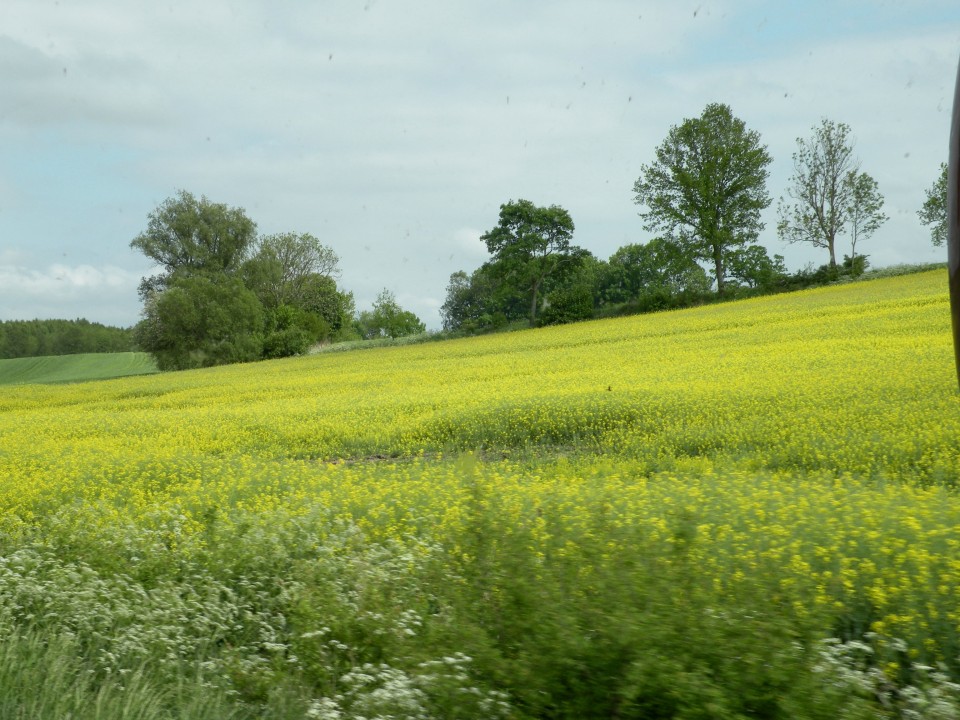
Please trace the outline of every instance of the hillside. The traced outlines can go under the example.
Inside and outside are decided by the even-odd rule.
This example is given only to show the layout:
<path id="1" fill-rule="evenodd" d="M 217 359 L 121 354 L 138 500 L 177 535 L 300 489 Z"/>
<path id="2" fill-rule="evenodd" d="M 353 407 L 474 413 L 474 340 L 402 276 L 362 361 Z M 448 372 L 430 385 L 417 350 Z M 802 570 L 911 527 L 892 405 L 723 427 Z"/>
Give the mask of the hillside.
<path id="1" fill-rule="evenodd" d="M 157 368 L 146 353 L 124 352 L 122 353 L 97 353 L 6 359 L 0 359 L 0 385 L 39 383 L 64 383 L 88 381 L 155 373 Z"/>
<path id="2" fill-rule="evenodd" d="M 960 682 L 960 493 L 960 400 L 954 371 L 945 273 L 941 270 L 705 307 L 451 341 L 64 385 L 19 385 L 0 388 L 0 630 L 17 640 L 0 659 L 0 717 L 31 701 L 38 717 L 66 716 L 94 703 L 109 717 L 128 707 L 157 707 L 155 718 L 321 718 L 398 717 L 521 718 L 933 718 L 960 711 L 954 683 Z M 33 693 L 19 678 L 32 667 L 49 692 Z"/>

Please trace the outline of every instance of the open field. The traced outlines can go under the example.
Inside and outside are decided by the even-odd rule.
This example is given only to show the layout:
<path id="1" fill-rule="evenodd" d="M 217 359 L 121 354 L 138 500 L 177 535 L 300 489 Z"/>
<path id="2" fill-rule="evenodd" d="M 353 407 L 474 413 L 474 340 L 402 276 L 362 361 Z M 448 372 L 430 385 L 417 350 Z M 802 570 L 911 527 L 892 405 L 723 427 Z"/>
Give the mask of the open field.
<path id="1" fill-rule="evenodd" d="M 29 703 L 30 717 L 447 718 L 786 718 L 949 717 L 960 703 L 960 528 L 960 401 L 954 372 L 945 271 L 937 271 L 688 310 L 469 339 L 81 384 L 7 386 L 0 394 L 0 628 L 10 640 L 0 658 L 0 717 Z M 17 683 L 25 668 L 47 680 L 39 694 Z"/>
<path id="2" fill-rule="evenodd" d="M 136 375 L 149 374 L 157 372 L 155 365 L 147 353 L 127 352 L 125 353 L 98 353 L 7 359 L 0 359 L 0 385 L 38 383 L 61 383 L 108 379 Z"/>

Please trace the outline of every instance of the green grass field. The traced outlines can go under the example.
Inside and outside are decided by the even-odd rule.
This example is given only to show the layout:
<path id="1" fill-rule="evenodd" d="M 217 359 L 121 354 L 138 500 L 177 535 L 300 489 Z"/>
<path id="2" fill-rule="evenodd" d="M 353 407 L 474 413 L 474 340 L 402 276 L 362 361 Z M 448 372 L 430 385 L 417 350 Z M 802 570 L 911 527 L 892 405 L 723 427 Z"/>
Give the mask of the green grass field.
<path id="1" fill-rule="evenodd" d="M 40 384 L 82 382 L 156 373 L 157 369 L 153 361 L 146 353 L 134 352 L 124 353 L 98 353 L 7 359 L 0 359 L 0 385 L 21 384 Z"/>

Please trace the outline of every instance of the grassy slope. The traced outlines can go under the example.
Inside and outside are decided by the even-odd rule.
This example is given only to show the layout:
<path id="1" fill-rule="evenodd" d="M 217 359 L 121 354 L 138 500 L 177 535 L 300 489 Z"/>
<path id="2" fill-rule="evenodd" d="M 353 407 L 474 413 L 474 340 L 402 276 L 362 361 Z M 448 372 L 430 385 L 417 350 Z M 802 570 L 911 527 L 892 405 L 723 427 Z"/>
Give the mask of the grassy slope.
<path id="1" fill-rule="evenodd" d="M 12 384 L 54 383 L 75 382 L 157 373 L 155 365 L 146 353 L 127 352 L 125 353 L 100 353 L 8 359 L 0 360 L 0 385 Z"/>

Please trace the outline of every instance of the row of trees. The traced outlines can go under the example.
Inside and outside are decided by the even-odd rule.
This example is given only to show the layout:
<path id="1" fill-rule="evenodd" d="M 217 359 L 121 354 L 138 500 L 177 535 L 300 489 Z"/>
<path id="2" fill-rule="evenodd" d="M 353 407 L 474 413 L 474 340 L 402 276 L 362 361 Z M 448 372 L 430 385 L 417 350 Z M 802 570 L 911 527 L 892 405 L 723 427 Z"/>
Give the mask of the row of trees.
<path id="1" fill-rule="evenodd" d="M 410 313 L 402 310 L 388 291 L 382 292 L 372 310 L 357 315 L 353 295 L 337 287 L 339 257 L 308 233 L 286 233 L 258 236 L 255 224 L 241 208 L 232 208 L 183 191 L 163 203 L 148 216 L 148 228 L 130 243 L 160 267 L 160 273 L 143 279 L 139 291 L 143 304 L 143 319 L 133 328 L 136 344 L 154 357 L 160 370 L 180 369 L 301 354 L 314 344 L 327 340 L 400 335 L 423 330 L 423 324 Z"/>
<path id="2" fill-rule="evenodd" d="M 502 204 L 498 225 L 481 237 L 492 257 L 470 275 L 462 271 L 452 274 L 441 314 L 445 329 L 471 332 L 495 327 L 525 317 L 530 326 L 581 319 L 604 313 L 604 306 L 628 304 L 635 312 L 676 307 L 718 297 L 799 287 L 861 273 L 868 263 L 857 248 L 887 221 L 877 182 L 860 168 L 849 126 L 824 119 L 808 139 L 798 138 L 789 188 L 778 204 L 778 236 L 787 243 L 807 243 L 828 251 L 828 263 L 819 269 L 808 268 L 790 276 L 780 255 L 771 256 L 756 240 L 764 226 L 759 216 L 773 202 L 766 187 L 772 160 L 758 133 L 747 128 L 726 104 L 709 104 L 698 118 L 687 119 L 671 129 L 649 165 L 644 165 L 633 189 L 645 228 L 657 236 L 646 244 L 625 245 L 605 262 L 572 244 L 574 224 L 566 210 L 555 205 L 543 209 L 524 199 Z M 945 231 L 945 164 L 942 181 L 931 189 L 920 215 L 922 222 L 934 224 L 934 243 Z M 837 262 L 838 242 L 846 236 L 851 253 Z"/>
<path id="3" fill-rule="evenodd" d="M 135 348 L 130 330 L 106 326 L 83 319 L 63 320 L 0 321 L 0 359 L 85 353 L 127 352 Z"/>
<path id="4" fill-rule="evenodd" d="M 818 270 L 806 269 L 790 276 L 780 255 L 771 256 L 756 240 L 763 227 L 759 214 L 773 202 L 766 189 L 771 158 L 758 133 L 747 128 L 726 105 L 716 103 L 671 129 L 632 188 L 646 229 L 656 236 L 647 243 L 622 246 L 606 261 L 573 244 L 574 224 L 568 212 L 559 206 L 539 207 L 524 198 L 502 204 L 497 225 L 481 236 L 491 258 L 472 273 L 453 273 L 441 314 L 445 330 L 475 332 L 522 320 L 531 326 L 585 319 L 625 306 L 632 311 L 666 309 L 723 297 L 804 286 L 862 272 L 867 261 L 857 248 L 887 220 L 877 182 L 860 168 L 848 125 L 824 119 L 808 139 L 798 139 L 790 185 L 778 204 L 778 234 L 785 243 L 808 243 L 828 251 L 829 262 Z M 369 311 L 357 313 L 352 294 L 337 288 L 339 258 L 313 235 L 292 233 L 258 236 L 255 223 L 239 208 L 231 208 L 182 191 L 150 213 L 148 228 L 130 243 L 160 266 L 161 272 L 142 281 L 143 319 L 133 330 L 137 344 L 154 356 L 160 369 L 175 369 L 299 354 L 318 341 L 399 336 L 423 332 L 425 325 L 384 290 Z M 946 165 L 941 178 L 930 191 L 919 218 L 932 226 L 935 245 L 945 236 Z M 837 246 L 845 236 L 851 252 L 838 264 Z"/>
<path id="5" fill-rule="evenodd" d="M 499 252 L 471 274 L 461 271 L 451 275 L 441 314 L 444 330 L 470 333 L 497 328 L 523 320 L 530 326 L 564 323 L 591 318 L 615 309 L 633 312 L 669 309 L 703 302 L 713 296 L 712 280 L 704 268 L 675 242 L 658 237 L 645 244 L 631 244 L 621 247 L 606 262 L 575 245 L 553 241 L 548 233 L 528 235 L 515 234 L 509 252 Z M 780 256 L 769 257 L 763 247 L 755 246 L 739 250 L 726 258 L 725 289 L 727 296 L 785 287 L 791 280 Z M 537 208 L 528 201 L 522 200 L 502 205 L 501 215 L 513 216 L 525 206 L 537 211 L 549 210 L 572 224 L 566 211 L 559 207 Z M 800 279 L 806 285 L 812 280 Z"/>

